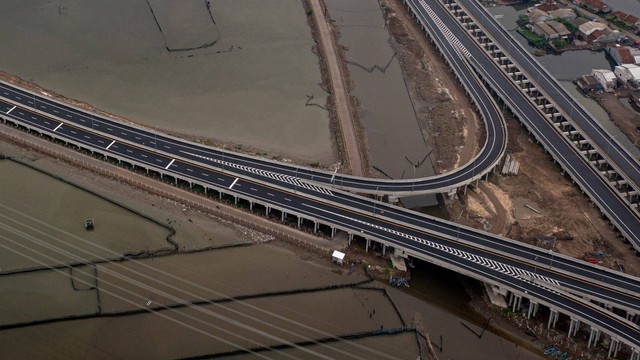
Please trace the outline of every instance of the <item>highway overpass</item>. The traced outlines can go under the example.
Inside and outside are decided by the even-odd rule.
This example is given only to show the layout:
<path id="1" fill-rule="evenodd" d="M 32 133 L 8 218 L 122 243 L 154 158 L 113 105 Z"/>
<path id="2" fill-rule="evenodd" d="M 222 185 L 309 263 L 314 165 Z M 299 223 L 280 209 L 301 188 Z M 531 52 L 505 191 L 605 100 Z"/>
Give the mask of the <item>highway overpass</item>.
<path id="1" fill-rule="evenodd" d="M 512 295 L 514 309 L 520 306 L 522 299 L 528 299 L 531 316 L 540 304 L 551 308 L 550 327 L 559 312 L 572 316 L 570 336 L 582 321 L 593 328 L 592 334 L 607 333 L 613 337 L 612 348 L 622 343 L 631 346 L 636 357 L 640 346 L 639 329 L 635 323 L 640 313 L 640 283 L 638 279 L 550 252 L 437 219 L 394 206 L 324 186 L 318 180 L 326 181 L 331 174 L 222 151 L 158 134 L 134 126 L 118 123 L 6 84 L 2 86 L 3 98 L 0 107 L 3 123 L 21 127 L 43 136 L 65 142 L 120 163 L 124 163 L 157 174 L 163 178 L 201 188 L 209 196 L 230 197 L 235 201 L 246 201 L 252 207 L 259 203 L 268 212 L 279 212 L 282 217 L 296 217 L 300 225 L 307 223 L 317 229 L 322 226 L 332 234 L 339 230 L 348 233 L 350 238 L 368 242 L 375 241 L 402 253 L 435 263 L 508 290 Z M 472 69 L 478 67 L 477 58 L 467 56 L 471 43 L 465 45 L 450 29 L 445 7 L 440 17 L 434 8 L 417 3 L 422 9 L 414 9 L 422 24 L 452 66 L 456 68 L 461 82 L 485 92 Z M 626 316 L 619 316 L 607 308 L 624 309 Z M 487 109 L 495 108 L 495 104 L 488 98 Z M 377 186 L 376 192 L 384 192 Z"/>

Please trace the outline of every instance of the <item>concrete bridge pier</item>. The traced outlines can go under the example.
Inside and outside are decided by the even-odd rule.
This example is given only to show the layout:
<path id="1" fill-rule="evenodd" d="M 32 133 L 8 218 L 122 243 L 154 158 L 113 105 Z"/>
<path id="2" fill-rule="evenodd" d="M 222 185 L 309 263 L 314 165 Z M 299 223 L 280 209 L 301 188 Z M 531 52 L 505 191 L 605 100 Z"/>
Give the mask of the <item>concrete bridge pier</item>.
<path id="1" fill-rule="evenodd" d="M 539 305 L 538 303 L 534 301 L 530 301 L 529 304 L 529 306 L 527 314 L 527 318 L 535 317 L 537 313 Z"/>
<path id="2" fill-rule="evenodd" d="M 285 220 L 287 213 L 283 211 L 282 210 L 281 217 L 281 223 L 284 223 L 285 221 Z"/>
<path id="3" fill-rule="evenodd" d="M 386 251 L 387 245 L 383 244 L 382 245 L 382 256 L 384 257 L 386 255 Z"/>
<path id="4" fill-rule="evenodd" d="M 352 233 L 349 233 L 348 236 L 348 246 L 350 246 L 354 236 Z"/>
<path id="5" fill-rule="evenodd" d="M 319 223 L 314 221 L 314 234 L 317 233 L 319 224 L 317 224 Z"/>
<path id="6" fill-rule="evenodd" d="M 569 326 L 568 337 L 570 337 L 570 338 L 576 335 L 577 331 L 579 330 L 580 322 L 579 320 L 572 318 L 571 317 L 570 328 Z"/>
<path id="7" fill-rule="evenodd" d="M 335 227 L 331 227 L 331 238 L 334 238 L 336 233 L 336 229 Z"/>
<path id="8" fill-rule="evenodd" d="M 510 303 L 509 303 L 512 308 L 513 313 L 514 312 L 518 310 L 520 310 L 521 306 L 522 296 L 511 293 L 510 299 Z"/>
<path id="9" fill-rule="evenodd" d="M 617 339 L 612 338 L 611 341 L 608 353 L 608 358 L 615 357 L 620 349 L 622 343 Z"/>
<path id="10" fill-rule="evenodd" d="M 548 323 L 548 328 L 555 328 L 559 316 L 559 312 L 556 310 L 551 309 L 550 312 Z"/>
<path id="11" fill-rule="evenodd" d="M 368 252 L 368 248 L 369 250 L 371 240 L 370 239 L 366 239 L 366 245 L 365 252 Z"/>
<path id="12" fill-rule="evenodd" d="M 301 226 L 302 221 L 302 217 L 299 216 L 297 220 L 297 227 L 300 228 Z"/>
<path id="13" fill-rule="evenodd" d="M 588 343 L 588 347 L 595 346 L 597 343 L 600 337 L 600 330 L 597 329 L 592 327 L 591 329 L 589 338 Z"/>
<path id="14" fill-rule="evenodd" d="M 271 210 L 269 206 L 266 206 L 265 212 L 265 216 L 268 217 L 270 213 Z"/>
<path id="15" fill-rule="evenodd" d="M 632 348 L 631 354 L 630 356 L 630 360 L 640 360 L 640 350 L 636 349 L 637 348 Z"/>
<path id="16" fill-rule="evenodd" d="M 626 315 L 626 319 L 630 321 L 635 323 L 636 321 L 635 322 L 637 315 L 633 313 L 627 312 Z"/>

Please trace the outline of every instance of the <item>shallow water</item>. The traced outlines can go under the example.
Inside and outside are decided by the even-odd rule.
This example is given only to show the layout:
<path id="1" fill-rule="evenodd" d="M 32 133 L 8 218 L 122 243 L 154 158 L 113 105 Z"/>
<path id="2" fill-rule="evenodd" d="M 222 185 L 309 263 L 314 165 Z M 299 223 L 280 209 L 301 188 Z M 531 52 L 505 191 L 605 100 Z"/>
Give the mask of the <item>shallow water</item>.
<path id="1" fill-rule="evenodd" d="M 416 118 L 410 98 L 403 79 L 399 64 L 389 43 L 389 36 L 381 10 L 376 0 L 360 0 L 347 2 L 336 0 L 330 0 L 326 2 L 330 15 L 341 34 L 339 43 L 347 48 L 346 55 L 350 75 L 354 85 L 352 95 L 357 96 L 361 110 L 360 116 L 367 139 L 372 165 L 378 169 L 381 177 L 390 177 L 396 179 L 428 176 L 435 174 L 429 159 L 414 170 L 411 163 L 418 164 L 430 153 Z"/>
<path id="2" fill-rule="evenodd" d="M 244 301 L 167 311 L 114 318 L 100 318 L 49 324 L 0 332 L 0 346 L 5 357 L 15 359 L 27 359 L 47 357 L 71 359 L 135 358 L 140 359 L 178 358 L 230 351 L 238 348 L 257 347 L 289 341 L 295 342 L 325 338 L 331 335 L 344 335 L 384 328 L 396 328 L 402 326 L 389 300 L 379 291 L 343 289 L 320 293 L 300 294 L 253 299 Z M 416 359 L 415 346 L 406 348 L 393 348 L 384 343 L 378 347 L 406 359 Z M 347 351 L 364 355 L 370 352 L 365 348 L 356 348 L 354 344 L 345 341 L 341 346 Z M 370 314 L 375 307 L 375 315 Z"/>
<path id="3" fill-rule="evenodd" d="M 146 125 L 173 132 L 223 141 L 312 161 L 331 162 L 335 159 L 327 111 L 315 106 L 304 106 L 311 95 L 315 104 L 325 105 L 327 95 L 320 87 L 321 79 L 318 57 L 312 52 L 313 40 L 302 3 L 297 0 L 211 0 L 214 25 L 206 20 L 204 1 L 190 1 L 174 15 L 172 1 L 152 0 L 158 24 L 145 0 L 84 1 L 10 0 L 0 3 L 0 30 L 2 34 L 0 68 L 65 96 L 84 101 L 107 111 Z M 217 39 L 216 45 L 192 51 L 169 52 L 167 48 L 197 47 Z"/>
<path id="4" fill-rule="evenodd" d="M 0 245 L 4 247 L 0 253 L 1 272 L 34 267 L 38 268 L 61 263 L 77 263 L 82 261 L 121 257 L 125 252 L 134 253 L 172 247 L 166 240 L 169 230 L 111 202 L 64 182 L 9 160 L 1 160 L 0 165 L 0 181 L 3 185 L 0 189 Z M 94 219 L 95 229 L 91 231 L 84 230 L 84 219 Z"/>

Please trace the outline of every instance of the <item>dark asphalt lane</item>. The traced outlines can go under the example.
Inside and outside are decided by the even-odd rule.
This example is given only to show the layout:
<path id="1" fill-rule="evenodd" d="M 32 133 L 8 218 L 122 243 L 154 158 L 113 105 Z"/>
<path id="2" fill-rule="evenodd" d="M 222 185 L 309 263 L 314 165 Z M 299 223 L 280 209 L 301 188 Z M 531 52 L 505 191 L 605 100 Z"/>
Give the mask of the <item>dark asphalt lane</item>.
<path id="1" fill-rule="evenodd" d="M 475 0 L 458 0 L 473 18 L 482 20 L 481 25 L 506 51 L 521 70 L 528 74 L 529 79 L 537 83 L 537 87 L 546 93 L 575 124 L 578 129 L 590 139 L 592 144 L 599 148 L 604 155 L 610 158 L 612 162 L 628 180 L 634 184 L 636 189 L 640 189 L 640 163 L 602 127 L 599 123 L 575 98 L 570 95 L 544 67 L 540 65 L 522 45 L 509 34 L 504 27 Z"/>

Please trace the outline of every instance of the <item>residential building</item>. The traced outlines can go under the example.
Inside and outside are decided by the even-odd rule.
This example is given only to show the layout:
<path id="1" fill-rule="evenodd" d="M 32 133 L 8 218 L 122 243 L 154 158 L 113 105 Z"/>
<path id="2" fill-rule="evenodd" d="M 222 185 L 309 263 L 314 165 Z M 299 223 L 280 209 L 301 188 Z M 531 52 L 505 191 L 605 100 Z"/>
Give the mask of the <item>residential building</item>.
<path id="1" fill-rule="evenodd" d="M 614 68 L 614 72 L 619 82 L 623 84 L 632 86 L 634 88 L 640 88 L 640 67 L 636 65 L 632 64 L 622 64 Z"/>
<path id="2" fill-rule="evenodd" d="M 546 12 L 557 10 L 561 8 L 561 6 L 557 4 L 554 0 L 547 0 L 536 6 L 537 9 Z"/>
<path id="3" fill-rule="evenodd" d="M 609 6 L 605 3 L 600 0 L 582 0 L 581 5 L 586 9 L 594 13 L 608 13 L 612 11 L 611 7 Z"/>
<path id="4" fill-rule="evenodd" d="M 602 87 L 606 92 L 613 92 L 617 86 L 617 78 L 613 71 L 606 69 L 594 69 L 591 74 Z"/>
<path id="5" fill-rule="evenodd" d="M 565 39 L 571 34 L 564 25 L 558 22 L 554 21 L 548 21 L 546 22 L 538 22 L 534 24 L 533 31 L 537 34 L 543 36 L 547 41 L 551 41 L 558 38 L 563 38 Z"/>
<path id="6" fill-rule="evenodd" d="M 578 27 L 578 36 L 584 40 L 588 40 L 589 36 L 592 33 L 597 30 L 602 30 L 608 26 L 605 24 L 593 21 L 587 21 Z"/>
<path id="7" fill-rule="evenodd" d="M 534 9 L 530 11 L 529 16 L 528 14 L 531 23 L 544 22 L 552 19 L 552 17 L 546 12 L 536 9 Z"/>
<path id="8" fill-rule="evenodd" d="M 570 21 L 576 18 L 577 16 L 575 12 L 571 9 L 556 9 L 558 10 L 553 10 L 548 12 L 550 16 L 554 19 L 560 18 L 561 19 L 565 20 Z"/>
<path id="9" fill-rule="evenodd" d="M 614 18 L 624 22 L 630 25 L 631 26 L 636 26 L 640 25 L 640 20 L 637 16 L 631 15 L 621 11 L 615 11 L 610 14 L 613 18 Z"/>
<path id="10" fill-rule="evenodd" d="M 622 46 L 612 46 L 607 48 L 607 51 L 617 65 L 628 64 L 636 64 L 640 63 L 640 50 L 638 49 Z"/>
<path id="11" fill-rule="evenodd" d="M 599 92 L 603 91 L 603 88 L 598 82 L 593 75 L 581 75 L 576 81 L 576 83 L 581 90 L 586 94 L 592 92 Z"/>

